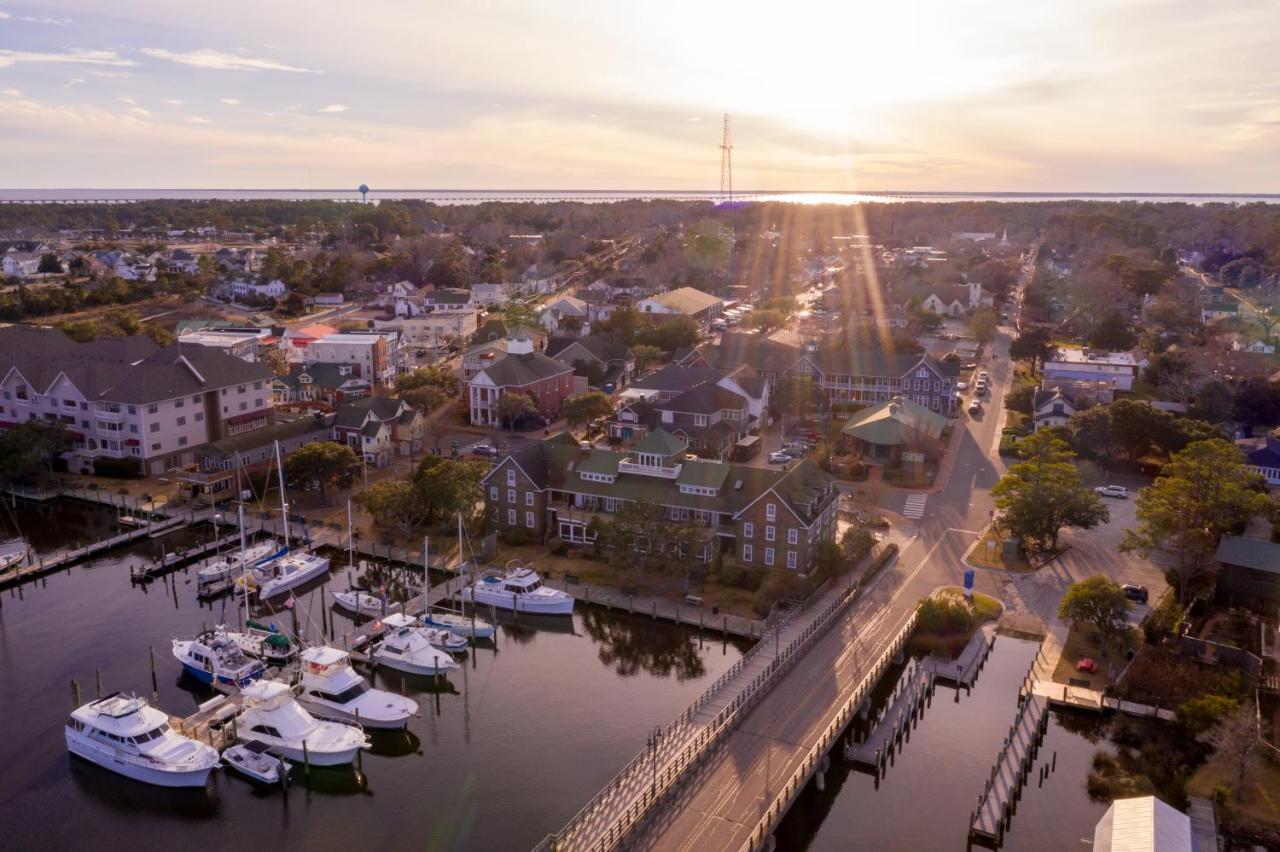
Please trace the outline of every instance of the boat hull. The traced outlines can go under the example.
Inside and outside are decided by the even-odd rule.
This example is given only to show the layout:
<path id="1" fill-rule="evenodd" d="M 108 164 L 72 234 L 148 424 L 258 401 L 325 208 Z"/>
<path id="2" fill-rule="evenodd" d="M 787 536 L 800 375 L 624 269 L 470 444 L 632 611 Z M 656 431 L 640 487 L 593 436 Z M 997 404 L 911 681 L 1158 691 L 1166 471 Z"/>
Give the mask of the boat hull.
<path id="1" fill-rule="evenodd" d="M 312 766 L 341 766 L 353 763 L 360 748 L 356 746 L 330 751 L 308 751 L 305 756 L 301 747 L 287 746 L 270 741 L 264 740 L 273 754 L 295 763 L 307 763 Z"/>
<path id="2" fill-rule="evenodd" d="M 379 665 L 405 673 L 423 676 L 446 675 L 455 668 L 457 668 L 457 664 L 450 659 L 449 665 L 425 665 L 408 661 L 393 657 L 380 655 L 376 651 L 371 659 Z"/>
<path id="3" fill-rule="evenodd" d="M 496 593 L 481 591 L 477 594 L 473 594 L 472 589 L 468 587 L 463 589 L 462 595 L 465 602 L 520 613 L 543 615 L 572 615 L 576 599 L 570 598 L 545 601 L 533 600 L 504 593 Z"/>
<path id="4" fill-rule="evenodd" d="M 200 788 L 205 786 L 209 776 L 216 766 L 195 767 L 188 769 L 163 770 L 137 764 L 122 759 L 106 751 L 98 749 L 67 734 L 66 741 L 68 750 L 72 755 L 112 772 L 139 782 L 161 787 L 178 788 Z"/>
<path id="5" fill-rule="evenodd" d="M 325 576 L 329 572 L 330 562 L 326 559 L 318 559 L 314 564 L 285 578 L 274 578 L 263 583 L 258 592 L 259 598 L 263 600 L 270 599 L 319 577 Z"/>
<path id="6" fill-rule="evenodd" d="M 474 623 L 469 619 L 459 616 L 460 621 L 452 618 L 443 618 L 437 614 L 425 616 L 424 622 L 427 626 L 448 631 L 456 635 L 471 639 L 488 639 L 494 637 L 496 630 L 494 626 L 478 619 Z"/>
<path id="7" fill-rule="evenodd" d="M 358 722 L 363 729 L 386 730 L 405 729 L 414 712 L 392 717 L 379 718 L 376 714 L 363 712 L 357 717 L 353 711 L 311 699 L 300 695 L 297 699 L 315 718 L 347 722 Z"/>

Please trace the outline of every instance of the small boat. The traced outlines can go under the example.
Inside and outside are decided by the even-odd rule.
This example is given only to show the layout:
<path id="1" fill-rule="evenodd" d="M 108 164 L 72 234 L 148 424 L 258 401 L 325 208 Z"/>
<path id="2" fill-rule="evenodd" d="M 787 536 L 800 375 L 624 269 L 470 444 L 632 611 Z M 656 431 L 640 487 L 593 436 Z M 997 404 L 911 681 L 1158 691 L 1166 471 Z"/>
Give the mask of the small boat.
<path id="1" fill-rule="evenodd" d="M 336 604 L 345 611 L 359 615 L 378 616 L 385 615 L 389 609 L 398 608 L 398 605 L 387 603 L 384 598 L 372 594 L 367 590 L 354 587 L 346 591 L 333 593 L 333 597 Z"/>
<path id="2" fill-rule="evenodd" d="M 297 646 L 285 635 L 277 630 L 274 625 L 265 625 L 249 619 L 245 631 L 227 631 L 227 635 L 235 642 L 246 655 L 272 665 L 281 666 L 286 665 L 296 659 L 298 651 Z"/>
<path id="3" fill-rule="evenodd" d="M 278 546 L 273 540 L 251 546 L 243 552 L 230 552 L 202 567 L 196 572 L 199 585 L 206 586 L 221 582 L 233 577 L 238 577 L 242 572 L 242 568 L 250 568 L 267 559 L 277 552 Z"/>
<path id="4" fill-rule="evenodd" d="M 21 537 L 0 542 L 0 572 L 22 562 L 28 557 L 29 545 Z"/>
<path id="5" fill-rule="evenodd" d="M 211 684 L 216 681 L 242 689 L 262 676 L 265 670 L 263 662 L 248 660 L 239 644 L 222 627 L 204 631 L 192 640 L 175 639 L 172 644 L 173 654 L 188 673 L 201 682 Z"/>
<path id="6" fill-rule="evenodd" d="M 466 637 L 453 633 L 446 629 L 426 626 L 422 629 L 428 640 L 434 647 L 452 654 L 458 654 L 465 653 L 470 643 Z"/>
<path id="7" fill-rule="evenodd" d="M 310 647 L 302 653 L 302 678 L 297 700 L 319 718 L 356 721 L 363 727 L 380 729 L 403 728 L 419 709 L 417 702 L 406 697 L 370 687 L 367 681 L 353 670 L 348 652 L 326 646 Z"/>
<path id="8" fill-rule="evenodd" d="M 486 639 L 491 638 L 495 635 L 496 629 L 491 623 L 478 617 L 458 613 L 439 611 L 433 611 L 422 616 L 425 626 L 446 630 L 457 635 L 471 639 Z"/>
<path id="9" fill-rule="evenodd" d="M 276 681 L 260 680 L 243 689 L 244 705 L 236 723 L 237 734 L 242 741 L 263 743 L 271 753 L 295 762 L 307 762 L 315 766 L 334 766 L 350 764 L 359 750 L 371 746 L 360 726 L 338 722 L 318 720 L 297 702 L 289 685 Z"/>
<path id="10" fill-rule="evenodd" d="M 418 626 L 414 618 L 398 613 L 389 616 L 382 621 L 387 635 L 373 647 L 370 656 L 371 661 L 405 673 L 429 676 L 447 672 L 458 667 L 458 663 L 449 654 L 432 645 L 425 629 Z"/>
<path id="11" fill-rule="evenodd" d="M 268 785 L 280 784 L 282 774 L 287 779 L 290 773 L 288 765 L 270 753 L 270 747 L 261 741 L 252 741 L 234 745 L 224 750 L 222 757 L 226 766 L 255 781 Z"/>
<path id="12" fill-rule="evenodd" d="M 82 706 L 72 712 L 65 726 L 65 740 L 69 752 L 108 770 L 138 781 L 164 787 L 203 787 L 213 769 L 219 765 L 218 752 L 210 746 L 175 732 L 169 727 L 167 714 L 150 706 L 144 699 L 115 693 Z"/>
<path id="13" fill-rule="evenodd" d="M 544 586 L 538 574 L 522 564 L 502 570 L 485 571 L 478 580 L 462 589 L 462 599 L 464 603 L 487 605 L 500 609 L 524 613 L 548 615 L 572 615 L 575 598 L 565 592 Z"/>
<path id="14" fill-rule="evenodd" d="M 330 566 L 330 560 L 313 552 L 293 552 L 272 561 L 264 567 L 268 570 L 255 569 L 259 584 L 258 591 L 259 599 L 264 600 L 270 599 L 320 576 L 327 574 Z"/>

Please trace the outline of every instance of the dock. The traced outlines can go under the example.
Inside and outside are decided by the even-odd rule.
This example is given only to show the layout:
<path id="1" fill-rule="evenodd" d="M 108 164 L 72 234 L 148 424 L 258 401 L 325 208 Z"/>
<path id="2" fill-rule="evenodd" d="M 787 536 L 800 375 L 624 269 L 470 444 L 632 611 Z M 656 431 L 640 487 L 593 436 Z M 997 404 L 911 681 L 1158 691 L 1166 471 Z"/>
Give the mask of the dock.
<path id="1" fill-rule="evenodd" d="M 232 534 L 201 544 L 178 549 L 148 563 L 131 566 L 130 571 L 131 579 L 140 582 L 158 577 L 167 570 L 203 556 L 211 551 L 216 552 L 225 547 L 237 545 L 239 541 L 239 531 Z"/>
<path id="2" fill-rule="evenodd" d="M 910 730 L 916 724 L 931 700 L 935 690 L 935 674 L 923 664 L 913 664 L 912 669 L 901 677 L 885 711 L 864 741 L 848 747 L 844 756 L 857 767 L 868 768 L 879 778 L 886 770 L 897 748 L 910 738 Z"/>
<path id="3" fill-rule="evenodd" d="M 1003 842 L 1004 834 L 1016 810 L 1017 803 L 1047 729 L 1049 702 L 1042 696 L 1032 693 L 1020 700 L 1018 712 L 978 800 L 977 809 L 970 814 L 969 837 L 972 842 L 999 847 Z"/>
<path id="4" fill-rule="evenodd" d="M 935 675 L 937 679 L 958 686 L 968 688 L 972 686 L 985 663 L 996 638 L 996 627 L 992 624 L 986 624 L 974 635 L 955 661 L 933 656 L 924 659 L 923 666 Z"/>
<path id="5" fill-rule="evenodd" d="M 186 524 L 187 520 L 179 518 L 168 518 L 161 521 L 131 530 L 109 538 L 80 547 L 54 553 L 47 556 L 34 557 L 29 555 L 25 565 L 20 564 L 0 574 L 0 588 L 20 583 L 67 567 L 76 562 L 144 538 L 159 530 L 168 531 Z"/>

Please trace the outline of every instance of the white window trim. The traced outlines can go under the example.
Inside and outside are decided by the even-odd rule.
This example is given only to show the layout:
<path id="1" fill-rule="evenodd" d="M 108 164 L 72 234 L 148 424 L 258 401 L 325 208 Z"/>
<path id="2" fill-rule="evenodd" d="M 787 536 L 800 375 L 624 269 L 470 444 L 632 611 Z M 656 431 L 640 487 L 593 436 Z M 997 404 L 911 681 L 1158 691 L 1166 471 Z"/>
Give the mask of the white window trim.
<path id="1" fill-rule="evenodd" d="M 513 508 L 508 510 L 508 526 L 517 526 L 517 511 Z"/>
<path id="2" fill-rule="evenodd" d="M 775 552 L 773 547 L 766 547 L 764 554 L 764 564 L 771 567 L 774 563 Z"/>
<path id="3" fill-rule="evenodd" d="M 752 522 L 744 522 L 743 529 L 743 536 L 746 538 L 754 538 L 754 526 Z"/>
<path id="4" fill-rule="evenodd" d="M 791 570 L 795 570 L 797 566 L 796 551 L 787 551 L 787 568 Z"/>
<path id="5" fill-rule="evenodd" d="M 776 531 L 774 525 L 767 525 L 765 528 L 765 541 L 771 542 L 775 540 Z"/>
<path id="6" fill-rule="evenodd" d="M 490 498 L 493 502 L 499 500 L 499 488 L 496 486 L 490 486 L 489 492 L 490 494 Z"/>
<path id="7" fill-rule="evenodd" d="M 527 528 L 533 529 L 536 525 L 535 520 L 535 512 L 525 512 L 525 524 Z"/>
<path id="8" fill-rule="evenodd" d="M 768 503 L 766 506 L 766 519 L 770 521 L 776 520 L 777 511 L 776 504 L 772 503 Z"/>
<path id="9" fill-rule="evenodd" d="M 742 558 L 744 562 L 751 562 L 753 558 L 753 546 L 749 543 L 742 546 Z"/>
<path id="10" fill-rule="evenodd" d="M 798 530 L 792 528 L 788 530 L 787 537 L 787 543 L 790 545 L 796 545 L 798 542 Z"/>

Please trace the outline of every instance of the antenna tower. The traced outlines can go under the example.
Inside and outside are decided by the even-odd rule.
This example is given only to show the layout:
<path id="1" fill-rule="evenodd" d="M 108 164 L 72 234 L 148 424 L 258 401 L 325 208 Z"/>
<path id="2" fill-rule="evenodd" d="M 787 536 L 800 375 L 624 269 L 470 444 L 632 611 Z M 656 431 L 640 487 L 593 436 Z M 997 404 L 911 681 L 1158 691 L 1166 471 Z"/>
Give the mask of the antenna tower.
<path id="1" fill-rule="evenodd" d="M 732 182 L 732 152 L 731 129 L 731 117 L 729 113 L 725 113 L 723 119 L 723 139 L 720 147 L 721 155 L 720 195 L 722 202 L 731 202 L 733 193 Z"/>

